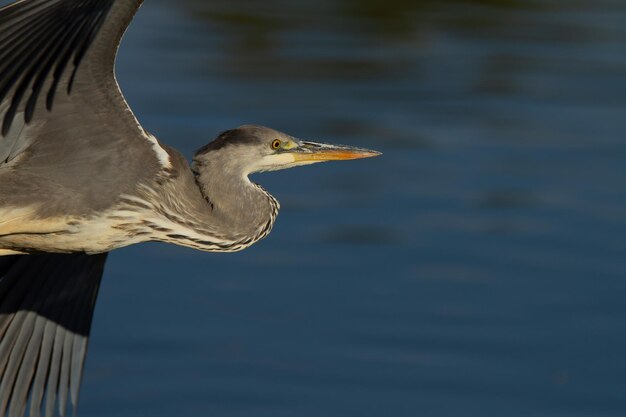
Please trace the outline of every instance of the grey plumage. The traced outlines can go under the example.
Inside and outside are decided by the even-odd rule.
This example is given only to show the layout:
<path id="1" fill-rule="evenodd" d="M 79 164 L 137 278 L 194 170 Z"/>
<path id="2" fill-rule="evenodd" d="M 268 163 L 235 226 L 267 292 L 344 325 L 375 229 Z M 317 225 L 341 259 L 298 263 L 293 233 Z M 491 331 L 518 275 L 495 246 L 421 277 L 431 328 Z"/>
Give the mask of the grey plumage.
<path id="1" fill-rule="evenodd" d="M 113 71 L 115 52 L 128 23 L 142 1 L 86 0 L 27 0 L 10 5 L 0 11 L 0 50 L 4 59 L 0 59 L 0 118 L 3 128 L 0 137 L 0 195 L 4 204 L 21 206 L 29 202 L 25 196 L 44 193 L 50 198 L 45 207 L 40 208 L 44 217 L 65 214 L 80 215 L 105 208 L 121 193 L 132 193 L 135 184 L 143 178 L 157 175 L 159 164 L 151 143 L 145 139 L 145 133 L 126 104 L 117 86 Z M 19 169 L 1 169 L 19 157 Z M 41 78 L 42 86 L 39 92 L 35 85 Z M 33 118 L 29 119 L 29 101 L 32 108 Z M 61 42 L 69 37 L 75 42 Z M 98 173 L 87 177 L 86 172 Z"/>
<path id="2" fill-rule="evenodd" d="M 305 142 L 266 127 L 248 125 L 229 130 L 197 152 L 191 165 L 175 150 L 160 143 L 140 126 L 118 88 L 113 68 L 116 51 L 123 34 L 142 0 L 21 0 L 0 10 L 0 416 L 21 417 L 30 401 L 30 416 L 65 414 L 69 404 L 76 409 L 93 310 L 107 251 L 143 241 L 165 241 L 206 251 L 240 251 L 269 234 L 280 206 L 268 192 L 248 179 L 248 174 L 326 161 L 378 156 L 377 152 L 350 147 Z"/>

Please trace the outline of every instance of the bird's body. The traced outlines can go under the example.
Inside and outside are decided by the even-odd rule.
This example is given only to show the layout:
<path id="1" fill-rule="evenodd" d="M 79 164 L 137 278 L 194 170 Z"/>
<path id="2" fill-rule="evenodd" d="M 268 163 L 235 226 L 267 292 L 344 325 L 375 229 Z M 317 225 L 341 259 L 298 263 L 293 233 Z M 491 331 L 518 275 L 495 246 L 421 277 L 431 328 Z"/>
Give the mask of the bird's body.
<path id="1" fill-rule="evenodd" d="M 77 195 L 74 190 L 62 190 L 60 195 L 50 195 L 49 199 L 26 205 L 21 202 L 18 194 L 4 193 L 3 186 L 29 182 L 21 177 L 22 170 L 0 170 L 0 196 L 17 196 L 0 199 L 0 248 L 16 253 L 38 251 L 63 253 L 82 252 L 92 254 L 105 252 L 132 244 L 148 241 L 164 241 L 207 251 L 235 251 L 243 249 L 269 234 L 280 205 L 272 196 L 241 173 L 231 172 L 221 164 L 214 170 L 210 167 L 205 167 L 211 172 L 194 174 L 186 160 L 175 150 L 167 148 L 167 160 L 154 174 L 131 180 L 136 184 L 128 193 L 120 192 L 107 196 L 108 204 L 90 204 L 100 196 Z M 239 181 L 227 180 L 234 175 Z M 213 199 L 212 194 L 221 197 Z"/>
<path id="2" fill-rule="evenodd" d="M 29 404 L 30 416 L 53 415 L 55 407 L 65 416 L 68 401 L 76 406 L 93 310 L 107 252 L 128 245 L 148 241 L 168 242 L 205 251 L 231 252 L 244 249 L 270 233 L 280 206 L 275 198 L 247 178 L 251 173 L 288 168 L 317 162 L 376 156 L 377 152 L 350 147 L 304 142 L 267 127 L 248 125 L 227 131 L 196 153 L 191 164 L 177 151 L 163 144 L 142 128 L 123 98 L 114 76 L 114 58 L 122 36 L 142 0 L 22 0 L 0 9 L 0 416 L 21 417 Z"/>

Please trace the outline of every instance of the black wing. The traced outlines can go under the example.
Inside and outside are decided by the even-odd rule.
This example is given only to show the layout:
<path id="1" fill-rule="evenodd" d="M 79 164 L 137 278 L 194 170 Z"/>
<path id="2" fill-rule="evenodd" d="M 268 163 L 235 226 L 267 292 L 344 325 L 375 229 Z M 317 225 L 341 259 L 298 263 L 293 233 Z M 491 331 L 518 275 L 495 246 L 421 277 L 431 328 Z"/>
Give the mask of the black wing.
<path id="1" fill-rule="evenodd" d="M 0 257 L 0 416 L 22 417 L 30 400 L 30 417 L 38 417 L 44 408 L 47 416 L 52 417 L 57 403 L 61 417 L 66 415 L 68 395 L 75 412 L 77 403 L 82 372 L 95 302 L 107 254 L 90 255 L 80 254 L 31 254 Z"/>

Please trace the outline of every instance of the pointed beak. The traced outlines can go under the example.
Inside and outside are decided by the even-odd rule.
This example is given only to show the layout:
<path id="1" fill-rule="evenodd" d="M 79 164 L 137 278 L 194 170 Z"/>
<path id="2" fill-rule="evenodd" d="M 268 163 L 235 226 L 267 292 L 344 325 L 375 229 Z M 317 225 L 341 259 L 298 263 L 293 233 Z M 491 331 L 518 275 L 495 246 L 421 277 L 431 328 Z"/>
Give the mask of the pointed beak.
<path id="1" fill-rule="evenodd" d="M 382 154 L 376 151 L 355 147 L 340 145 L 333 145 L 320 143 L 301 141 L 300 145 L 288 151 L 294 156 L 296 162 L 319 162 L 335 160 L 347 160 L 374 157 Z"/>

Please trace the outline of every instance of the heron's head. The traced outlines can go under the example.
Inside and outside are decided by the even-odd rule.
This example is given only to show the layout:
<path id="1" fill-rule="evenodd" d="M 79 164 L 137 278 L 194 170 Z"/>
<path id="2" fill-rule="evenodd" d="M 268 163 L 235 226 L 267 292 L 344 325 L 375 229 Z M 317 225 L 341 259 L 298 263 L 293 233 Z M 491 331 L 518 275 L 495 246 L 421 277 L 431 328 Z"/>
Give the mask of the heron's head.
<path id="1" fill-rule="evenodd" d="M 239 171 L 245 175 L 257 172 L 271 171 L 333 160 L 346 160 L 373 157 L 381 154 L 375 151 L 347 146 L 318 143 L 299 140 L 286 134 L 266 127 L 251 125 L 245 125 L 222 133 L 214 140 L 199 150 L 194 157 L 194 164 L 202 164 L 216 161 L 225 169 L 230 168 Z"/>

